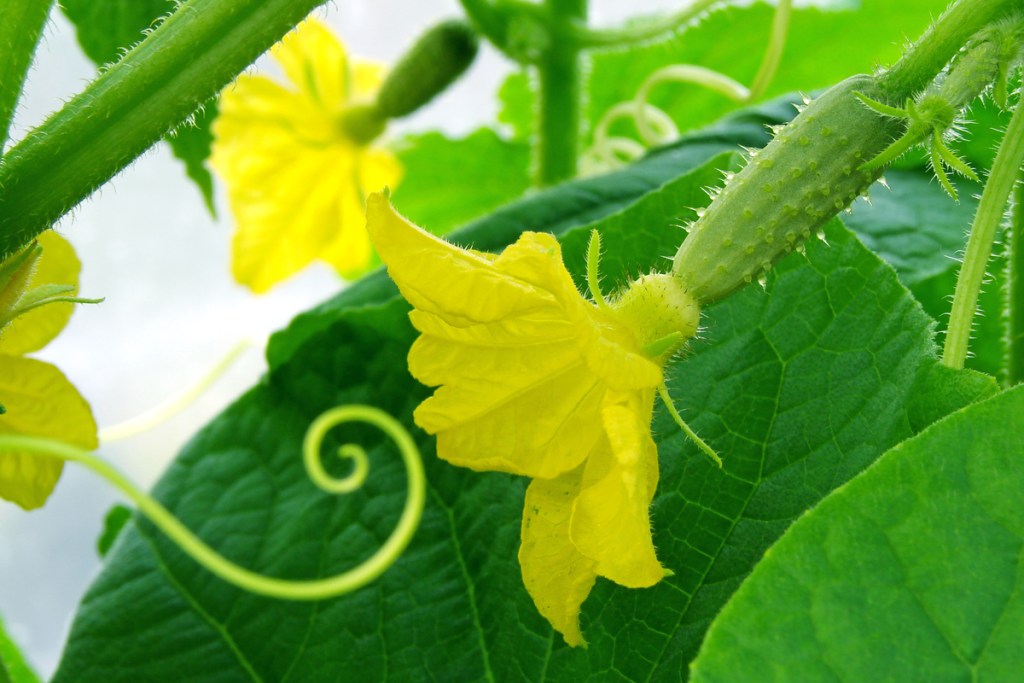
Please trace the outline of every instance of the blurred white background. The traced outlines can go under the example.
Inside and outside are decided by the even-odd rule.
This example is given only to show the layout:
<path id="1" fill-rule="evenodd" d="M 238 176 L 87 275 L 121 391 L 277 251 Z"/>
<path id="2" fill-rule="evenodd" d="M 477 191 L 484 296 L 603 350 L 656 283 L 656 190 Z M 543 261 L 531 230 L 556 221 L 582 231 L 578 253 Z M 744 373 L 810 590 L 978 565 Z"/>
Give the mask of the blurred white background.
<path id="1" fill-rule="evenodd" d="M 74 244 L 83 263 L 81 296 L 107 298 L 102 305 L 79 307 L 65 331 L 38 356 L 59 366 L 90 402 L 101 428 L 128 419 L 158 404 L 198 380 L 243 338 L 263 340 L 297 313 L 336 293 L 343 284 L 327 268 L 315 267 L 259 298 L 233 282 L 228 270 L 231 223 L 222 189 L 218 188 L 219 221 L 211 218 L 179 163 L 162 143 L 138 160 L 60 223 L 57 229 Z M 70 465 L 46 507 L 30 514 L 0 500 L 0 616 L 39 674 L 48 678 L 55 668 L 77 603 L 101 565 L 95 547 L 106 511 L 121 498 L 93 474 Z M 250 350 L 208 393 L 177 416 L 149 432 L 101 448 L 101 453 L 141 486 L 149 488 L 183 444 L 197 430 L 257 380 L 264 367 L 260 350 Z M 352 55 L 393 63 L 422 30 L 441 19 L 461 15 L 457 0 L 343 0 L 317 12 L 338 32 Z M 72 27 L 57 10 L 48 24 L 16 116 L 12 139 L 17 140 L 87 84 L 96 70 L 78 48 Z M 467 77 L 425 109 L 391 130 L 440 129 L 457 136 L 495 119 L 495 92 L 511 66 L 486 45 Z M 630 15 L 686 6 L 681 0 L 592 0 L 593 23 L 608 24 Z"/>

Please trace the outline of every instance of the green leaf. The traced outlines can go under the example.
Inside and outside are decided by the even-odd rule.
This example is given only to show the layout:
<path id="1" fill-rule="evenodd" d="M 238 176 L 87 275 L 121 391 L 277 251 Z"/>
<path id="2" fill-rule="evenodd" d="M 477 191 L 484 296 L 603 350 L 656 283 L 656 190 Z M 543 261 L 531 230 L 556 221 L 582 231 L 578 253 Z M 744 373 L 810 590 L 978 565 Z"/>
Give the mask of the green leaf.
<path id="1" fill-rule="evenodd" d="M 0 6 L 0 154 L 4 151 L 14 110 L 22 91 L 23 84 L 53 0 L 5 0 Z"/>
<path id="2" fill-rule="evenodd" d="M 482 128 L 461 139 L 451 139 L 439 133 L 429 133 L 408 137 L 398 142 L 398 156 L 404 168 L 404 178 L 394 192 L 394 202 L 412 221 L 437 234 L 444 234 L 456 227 L 520 196 L 529 186 L 529 146 L 523 143 L 507 141 L 490 129 Z"/>
<path id="3" fill-rule="evenodd" d="M 377 583 L 348 596 L 318 604 L 276 602 L 238 592 L 198 568 L 145 522 L 128 529 L 82 604 L 55 681 L 212 680 L 336 680 L 357 671 L 364 680 L 677 680 L 684 677 L 708 624 L 767 549 L 795 519 L 910 433 L 909 406 L 919 367 L 935 362 L 930 321 L 885 265 L 835 221 L 825 231 L 830 246 L 816 241 L 779 262 L 764 291 L 754 285 L 707 310 L 704 337 L 668 373 L 669 388 L 690 424 L 725 457 L 723 471 L 709 464 L 660 407 L 652 424 L 662 466 L 661 485 L 652 509 L 659 559 L 676 574 L 651 590 L 627 590 L 601 580 L 584 607 L 583 626 L 590 649 L 568 649 L 538 614 L 523 588 L 516 557 L 525 480 L 455 468 L 433 456 L 433 440 L 413 428 L 424 451 L 429 491 L 423 523 L 406 554 Z M 406 421 L 429 390 L 410 379 L 403 359 L 415 334 L 407 319 L 408 306 L 377 275 L 300 319 L 273 341 L 269 376 L 196 437 L 156 487 L 156 496 L 215 547 L 248 567 L 290 578 L 326 575 L 358 562 L 387 534 L 399 511 L 405 481 L 398 460 L 368 432 L 351 433 L 369 446 L 373 470 L 366 488 L 337 501 L 320 494 L 304 479 L 299 452 L 304 429 L 321 410 L 347 401 L 375 404 Z M 601 269 L 608 286 L 651 268 L 662 268 L 685 234 L 678 228 L 707 197 L 702 192 L 733 158 L 725 127 L 658 154 L 616 175 L 569 184 L 509 207 L 453 236 L 460 243 L 495 249 L 524 230 L 545 226 L 562 233 L 567 263 L 578 273 L 590 224 L 598 221 L 608 246 Z M 739 138 L 764 131 L 744 120 L 734 124 Z M 706 161 L 680 173 L 678 161 L 702 155 Z"/>
<path id="4" fill-rule="evenodd" d="M 1024 626 L 1024 600 L 1020 559 L 1023 548 L 1024 432 L 1020 428 L 1020 415 L 1024 413 L 1024 387 L 1020 387 L 961 411 L 887 453 L 875 466 L 831 495 L 821 505 L 796 523 L 770 552 L 714 622 L 693 671 L 694 682 L 733 681 L 956 681 L 999 682 L 1016 680 L 1024 669 L 1024 650 L 1019 645 Z"/>
<path id="5" fill-rule="evenodd" d="M 17 646 L 6 632 L 2 619 L 0 619 L 0 683 L 40 683 L 40 680 L 28 665 Z"/>
<path id="6" fill-rule="evenodd" d="M 177 3 L 172 0 L 67 0 L 62 0 L 60 5 L 64 13 L 75 27 L 79 44 L 88 57 L 97 65 L 112 63 L 144 37 L 143 31 L 151 28 L 175 9 Z"/>
<path id="7" fill-rule="evenodd" d="M 133 514 L 133 510 L 123 505 L 117 504 L 112 507 L 107 513 L 104 520 L 104 527 L 100 537 L 97 541 L 97 552 L 100 558 L 105 558 L 109 551 L 125 527 L 131 519 Z"/>
<path id="8" fill-rule="evenodd" d="M 65 14 L 75 27 L 79 43 L 86 55 L 98 66 L 115 62 L 128 50 L 144 37 L 144 32 L 154 27 L 175 9 L 177 2 L 172 0 L 62 0 L 61 6 Z M 210 212 L 214 215 L 212 175 L 204 163 L 209 156 L 212 137 L 210 126 L 217 113 L 215 100 L 205 105 L 188 121 L 179 126 L 165 138 L 174 153 L 185 165 L 187 174 L 197 185 Z"/>
<path id="9" fill-rule="evenodd" d="M 213 192 L 213 177 L 206 163 L 210 155 L 213 139 L 211 125 L 218 115 L 217 99 L 209 101 L 188 120 L 173 130 L 165 139 L 176 157 L 184 163 L 187 176 L 195 183 L 201 194 L 208 210 L 212 216 L 216 215 Z"/>

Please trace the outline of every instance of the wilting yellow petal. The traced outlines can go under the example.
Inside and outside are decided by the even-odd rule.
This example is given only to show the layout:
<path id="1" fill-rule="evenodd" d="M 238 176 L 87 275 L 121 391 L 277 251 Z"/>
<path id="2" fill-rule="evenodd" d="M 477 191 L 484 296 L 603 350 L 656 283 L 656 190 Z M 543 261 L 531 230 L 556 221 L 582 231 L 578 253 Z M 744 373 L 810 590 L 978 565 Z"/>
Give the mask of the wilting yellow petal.
<path id="1" fill-rule="evenodd" d="M 579 610 L 595 583 L 594 562 L 577 551 L 569 539 L 569 525 L 572 503 L 580 488 L 581 468 L 552 480 L 534 480 L 527 489 L 521 532 L 521 542 L 519 557 L 524 584 L 541 614 L 559 631 L 570 646 L 586 645 L 579 627 Z"/>
<path id="2" fill-rule="evenodd" d="M 578 497 L 573 507 L 570 538 L 582 554 L 594 560 L 596 573 L 625 586 L 635 588 L 652 586 L 663 578 L 664 571 L 656 557 L 651 534 L 649 508 L 656 488 L 658 475 L 657 451 L 650 434 L 650 421 L 653 408 L 654 392 L 608 393 L 603 411 L 603 424 L 606 436 L 587 460 Z"/>
<path id="3" fill-rule="evenodd" d="M 97 448 L 96 425 L 88 405 L 75 388 L 55 366 L 33 359 L 11 356 L 0 356 L 0 401 L 8 411 L 0 417 L 0 433 L 17 434 L 55 438 L 86 449 Z M 42 506 L 54 488 L 62 470 L 61 461 L 24 453 L 5 453 L 0 453 L 0 497 L 13 502 L 28 510 Z"/>
<path id="4" fill-rule="evenodd" d="M 72 313 L 74 305 L 70 303 L 52 303 L 32 310 L 18 317 L 0 332 L 0 354 L 21 355 L 41 349 L 53 339 L 66 325 Z M 30 291 L 39 286 L 52 284 L 73 285 L 76 289 L 67 295 L 74 296 L 77 291 L 79 273 L 81 265 L 72 246 L 62 237 L 52 230 L 47 230 L 39 236 L 38 241 L 43 250 L 26 290 Z"/>
<path id="5" fill-rule="evenodd" d="M 281 65 L 287 77 L 306 96 L 314 103 L 328 109 L 335 109 L 347 100 L 348 61 L 343 46 L 329 29 L 317 19 L 308 17 L 271 49 L 271 54 Z"/>

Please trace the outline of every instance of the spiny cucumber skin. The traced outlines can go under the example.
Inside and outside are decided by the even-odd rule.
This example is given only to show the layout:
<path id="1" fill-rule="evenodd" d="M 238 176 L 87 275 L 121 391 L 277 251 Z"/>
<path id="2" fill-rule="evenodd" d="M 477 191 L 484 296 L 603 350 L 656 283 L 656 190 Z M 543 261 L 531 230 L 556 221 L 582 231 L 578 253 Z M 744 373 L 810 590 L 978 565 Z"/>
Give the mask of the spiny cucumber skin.
<path id="1" fill-rule="evenodd" d="M 885 149 L 904 129 L 903 121 L 882 116 L 863 105 L 854 95 L 855 90 L 873 98 L 877 90 L 873 76 L 858 75 L 841 82 L 811 103 L 738 173 L 727 184 L 692 227 L 674 260 L 673 273 L 701 304 L 717 301 L 769 269 L 774 262 L 821 228 L 831 218 L 862 194 L 881 174 L 881 170 L 861 171 L 859 167 Z"/>

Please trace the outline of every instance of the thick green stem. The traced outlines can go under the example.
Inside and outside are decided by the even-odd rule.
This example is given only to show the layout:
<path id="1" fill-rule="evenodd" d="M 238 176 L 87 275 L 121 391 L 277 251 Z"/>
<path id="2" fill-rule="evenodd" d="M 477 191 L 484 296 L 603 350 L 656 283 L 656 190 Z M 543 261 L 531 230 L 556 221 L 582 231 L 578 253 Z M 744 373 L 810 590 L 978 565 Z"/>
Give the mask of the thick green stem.
<path id="1" fill-rule="evenodd" d="M 1024 160 L 1024 104 L 1018 104 L 1002 141 L 973 220 L 963 263 L 957 282 L 942 360 L 944 365 L 955 368 L 962 368 L 966 357 L 973 319 L 977 306 L 977 301 L 997 231 L 1004 215 L 1008 199 Z"/>
<path id="2" fill-rule="evenodd" d="M 0 4 L 0 152 L 5 146 L 14 109 L 21 93 L 25 78 L 53 0 L 3 0 Z"/>
<path id="3" fill-rule="evenodd" d="M 324 0 L 189 0 L 135 48 L 10 151 L 0 169 L 0 258 L 7 256 L 39 234 L 157 141 L 237 75 Z"/>
<path id="4" fill-rule="evenodd" d="M 1024 382 L 1024 172 L 1022 172 L 1015 190 L 1013 211 L 1007 257 L 1006 310 L 1006 383 L 1011 386 Z"/>
<path id="5" fill-rule="evenodd" d="M 938 19 L 912 48 L 879 79 L 882 90 L 899 102 L 923 90 L 978 30 L 1011 11 L 1024 7 L 1024 0 L 959 0 Z"/>
<path id="6" fill-rule="evenodd" d="M 538 131 L 536 145 L 535 184 L 545 187 L 576 176 L 582 107 L 582 58 L 580 46 L 572 37 L 579 23 L 585 23 L 587 16 L 587 0 L 546 0 L 545 8 L 548 12 L 548 25 L 550 39 L 537 65 L 539 78 Z"/>

